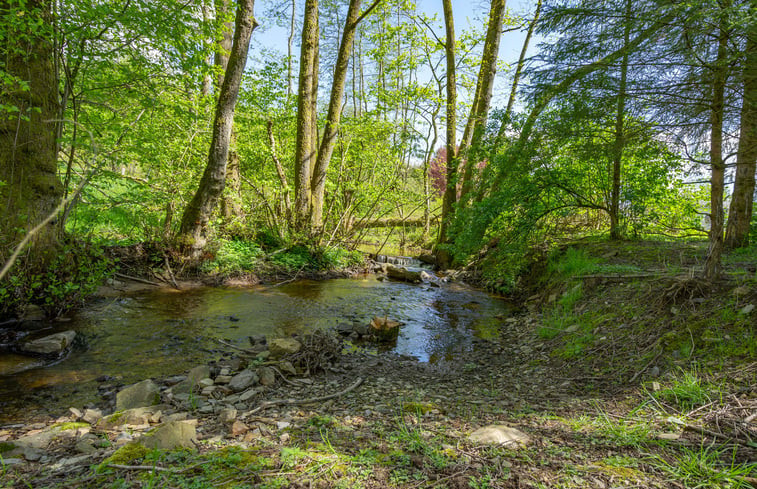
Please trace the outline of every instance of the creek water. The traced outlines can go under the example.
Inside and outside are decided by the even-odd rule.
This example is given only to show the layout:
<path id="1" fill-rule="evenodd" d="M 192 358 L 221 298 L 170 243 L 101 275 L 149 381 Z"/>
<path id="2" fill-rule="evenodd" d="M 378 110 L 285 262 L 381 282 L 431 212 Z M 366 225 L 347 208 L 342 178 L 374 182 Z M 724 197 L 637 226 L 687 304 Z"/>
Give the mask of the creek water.
<path id="1" fill-rule="evenodd" d="M 50 413 L 63 413 L 70 406 L 80 407 L 99 401 L 98 388 L 103 381 L 126 384 L 147 378 L 172 375 L 219 358 L 230 350 L 217 341 L 221 339 L 243 347 L 249 345 L 247 338 L 253 335 L 269 336 L 300 334 L 319 328 L 333 329 L 342 323 L 369 323 L 374 316 L 385 316 L 403 323 L 397 343 L 386 348 L 400 354 L 413 356 L 424 362 L 453 359 L 456 352 L 473 349 L 474 337 L 488 337 L 496 334 L 510 306 L 501 298 L 455 283 L 443 284 L 439 287 L 378 280 L 376 276 L 368 275 L 360 278 L 319 281 L 297 281 L 279 286 L 239 288 L 198 288 L 182 291 L 162 289 L 137 292 L 123 297 L 98 299 L 66 323 L 52 323 L 45 332 L 75 329 L 80 337 L 72 352 L 57 363 L 45 364 L 37 359 L 0 351 L 0 424 Z M 381 354 L 373 344 L 354 345 Z"/>

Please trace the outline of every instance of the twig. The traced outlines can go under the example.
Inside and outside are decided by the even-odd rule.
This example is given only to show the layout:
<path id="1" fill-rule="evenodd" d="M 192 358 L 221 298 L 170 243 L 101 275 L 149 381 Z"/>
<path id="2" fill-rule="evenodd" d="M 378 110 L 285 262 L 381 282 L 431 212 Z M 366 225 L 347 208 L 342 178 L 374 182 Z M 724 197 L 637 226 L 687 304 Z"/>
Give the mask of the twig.
<path id="1" fill-rule="evenodd" d="M 218 342 L 226 346 L 245 353 L 253 355 L 260 353 L 261 352 L 257 351 L 240 347 L 237 346 L 220 339 L 217 339 Z"/>
<path id="2" fill-rule="evenodd" d="M 687 424 L 683 424 L 683 428 L 685 431 L 689 431 L 703 435 L 707 435 L 715 438 L 719 438 L 728 441 L 736 443 L 743 446 L 752 447 L 748 443 L 743 440 L 726 435 L 725 434 L 709 430 L 703 427 Z"/>
<path id="3" fill-rule="evenodd" d="M 342 391 L 332 394 L 320 397 L 299 400 L 295 399 L 283 399 L 267 401 L 263 402 L 256 408 L 243 414 L 241 418 L 245 418 L 262 410 L 271 407 L 281 405 L 296 405 L 316 403 L 339 397 L 350 392 L 362 384 L 363 380 L 362 376 L 357 379 L 352 385 Z"/>
<path id="4" fill-rule="evenodd" d="M 643 373 L 653 364 L 657 361 L 663 352 L 663 349 L 660 349 L 660 350 L 651 361 L 646 364 L 642 369 L 635 373 L 629 381 L 628 384 L 632 383 Z"/>
<path id="5" fill-rule="evenodd" d="M 108 464 L 107 467 L 116 469 L 129 470 L 142 470 L 162 472 L 178 473 L 188 469 L 177 470 L 175 469 L 161 467 L 157 466 L 139 465 L 128 465 L 112 464 Z"/>
<path id="6" fill-rule="evenodd" d="M 269 366 L 272 370 L 279 374 L 286 383 L 295 386 L 301 386 L 301 384 L 289 380 L 280 370 L 273 366 Z"/>
<path id="7" fill-rule="evenodd" d="M 307 264 L 303 264 L 300 268 L 295 274 L 294 276 L 289 279 L 283 281 L 275 284 L 270 287 L 272 288 L 279 287 L 279 286 L 295 281 L 306 265 Z"/>
<path id="8" fill-rule="evenodd" d="M 114 275 L 117 277 L 133 281 L 142 283 L 153 286 L 160 287 L 163 285 L 146 279 L 144 279 L 137 277 L 130 276 L 117 272 Z"/>
<path id="9" fill-rule="evenodd" d="M 164 259 L 166 267 L 167 270 L 172 283 L 175 289 L 180 290 L 181 290 L 176 280 L 170 265 L 168 257 L 164 251 L 163 253 Z"/>

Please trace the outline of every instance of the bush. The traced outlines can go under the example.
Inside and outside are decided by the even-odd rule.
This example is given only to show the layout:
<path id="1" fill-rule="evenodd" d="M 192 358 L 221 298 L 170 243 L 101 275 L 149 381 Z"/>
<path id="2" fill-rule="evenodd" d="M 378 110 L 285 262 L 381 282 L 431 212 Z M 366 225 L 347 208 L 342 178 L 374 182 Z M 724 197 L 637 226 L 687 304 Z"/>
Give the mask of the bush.
<path id="1" fill-rule="evenodd" d="M 0 316 L 16 316 L 29 304 L 39 305 L 48 317 L 57 317 L 74 308 L 81 306 L 84 302 L 108 276 L 112 268 L 112 262 L 104 256 L 102 249 L 90 243 L 71 240 L 63 243 L 57 250 L 52 252 L 52 257 L 47 260 L 37 260 L 28 256 L 15 264 L 14 272 L 0 283 Z"/>

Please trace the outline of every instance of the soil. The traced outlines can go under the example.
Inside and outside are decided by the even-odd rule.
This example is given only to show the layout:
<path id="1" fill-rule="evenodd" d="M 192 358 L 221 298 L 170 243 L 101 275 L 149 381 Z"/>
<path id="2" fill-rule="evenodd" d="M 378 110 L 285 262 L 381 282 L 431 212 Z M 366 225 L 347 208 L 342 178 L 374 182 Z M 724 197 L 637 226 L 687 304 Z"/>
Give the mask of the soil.
<path id="1" fill-rule="evenodd" d="M 472 350 L 430 364 L 391 354 L 375 355 L 361 349 L 344 355 L 312 375 L 297 374 L 263 389 L 236 418 L 245 428 L 220 421 L 218 414 L 189 413 L 198 419 L 199 445 L 192 455 L 137 459 L 122 467 L 98 472 L 91 469 L 113 453 L 114 448 L 101 449 L 76 462 L 75 439 L 49 448 L 43 462 L 26 462 L 8 467 L 1 487 L 146 487 L 154 482 L 160 487 L 398 487 L 499 488 L 594 487 L 757 487 L 757 358 L 747 355 L 720 355 L 717 367 L 701 348 L 684 357 L 667 347 L 675 340 L 664 329 L 678 324 L 671 307 L 682 308 L 694 318 L 713 302 L 723 302 L 735 285 L 729 280 L 712 288 L 657 303 L 644 315 L 618 314 L 592 332 L 596 340 L 577 356 L 565 355 L 566 332 L 546 339 L 538 334 L 554 296 L 570 289 L 571 284 L 553 284 L 524 304 L 522 315 L 504 319 L 499 338 L 477 341 Z M 589 284 L 580 306 L 586 313 L 620 309 L 626 304 L 649 304 L 671 286 L 665 279 L 638 283 L 602 276 Z M 682 372 L 692 366 L 702 385 L 712 386 L 718 394 L 687 410 L 656 393 L 678 383 Z M 491 424 L 515 427 L 533 439 L 526 447 L 477 445 L 466 438 L 475 429 Z M 0 445 L 43 426 L 0 427 Z M 334 398 L 304 405 L 295 401 L 327 396 Z M 47 423 L 73 421 L 75 417 L 62 413 L 62 417 Z M 698 460 L 698 471 L 684 468 L 689 460 Z M 337 395 L 359 380 L 363 380 L 356 389 Z M 151 464 L 167 469 L 162 472 L 149 471 Z M 284 400 L 278 405 L 263 404 L 272 400 Z M 740 473 L 730 471 L 734 467 L 747 467 Z M 609 258 L 626 264 L 621 255 Z M 116 437 L 115 433 L 100 432 L 100 436 Z"/>

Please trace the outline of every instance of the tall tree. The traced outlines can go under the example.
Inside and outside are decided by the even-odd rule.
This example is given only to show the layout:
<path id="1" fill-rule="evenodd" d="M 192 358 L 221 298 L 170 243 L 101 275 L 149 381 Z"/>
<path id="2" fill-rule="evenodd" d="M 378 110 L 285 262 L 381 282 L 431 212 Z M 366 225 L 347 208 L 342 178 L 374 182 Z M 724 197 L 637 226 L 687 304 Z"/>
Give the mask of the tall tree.
<path id="1" fill-rule="evenodd" d="M 6 250 L 25 233 L 47 217 L 56 209 L 62 197 L 62 187 L 57 175 L 56 154 L 56 120 L 59 116 L 58 83 L 54 62 L 52 2 L 47 0 L 29 0 L 25 2 L 7 0 L 0 2 L 0 74 L 3 78 L 0 82 L 0 244 Z M 43 227 L 34 237 L 33 242 L 38 250 L 44 250 L 56 243 L 57 227 L 51 224 Z"/>
<path id="2" fill-rule="evenodd" d="M 725 174 L 725 162 L 723 156 L 723 129 L 725 110 L 725 93 L 729 71 L 727 63 L 729 32 L 727 3 L 731 0 L 724 0 L 723 6 L 720 10 L 716 37 L 717 41 L 716 59 L 710 65 L 711 90 L 710 113 L 710 162 L 711 168 L 710 221 L 709 246 L 704 266 L 704 277 L 711 280 L 719 276 L 721 265 L 721 258 L 724 242 L 723 236 L 724 226 L 724 206 L 723 202 Z"/>
<path id="3" fill-rule="evenodd" d="M 295 196 L 294 211 L 295 227 L 299 229 L 305 229 L 310 221 L 310 209 L 312 200 L 311 185 L 312 168 L 315 166 L 317 146 L 317 127 L 315 127 L 316 118 L 318 53 L 319 32 L 318 23 L 318 0 L 305 0 L 305 15 L 302 32 L 298 89 L 297 120 L 297 131 L 295 147 Z"/>
<path id="4" fill-rule="evenodd" d="M 480 160 L 480 148 L 485 130 L 495 77 L 503 22 L 506 10 L 506 0 L 492 0 L 491 5 L 487 31 L 478 78 L 476 91 L 465 132 L 461 141 L 459 152 L 465 162 L 461 187 L 461 201 L 469 194 L 472 188 L 473 172 Z"/>
<path id="5" fill-rule="evenodd" d="M 438 243 L 447 243 L 449 238 L 448 233 L 449 224 L 452 218 L 457 197 L 457 175 L 458 165 L 456 135 L 456 114 L 457 106 L 455 47 L 455 37 L 454 20 L 451 0 L 442 0 L 444 13 L 446 37 L 445 41 L 447 98 L 446 103 L 446 137 L 447 163 L 446 186 L 443 198 L 442 215 Z M 448 258 L 440 260 L 446 262 Z"/>
<path id="6" fill-rule="evenodd" d="M 312 207 L 311 212 L 311 225 L 316 228 L 322 226 L 325 187 L 327 171 L 333 153 L 340 122 L 349 62 L 351 55 L 356 30 L 361 20 L 373 10 L 382 0 L 375 0 L 371 6 L 361 16 L 360 12 L 361 0 L 350 0 L 348 11 L 332 79 L 332 84 L 328 112 L 325 123 L 324 129 L 312 175 L 311 192 Z"/>
<path id="7" fill-rule="evenodd" d="M 740 119 L 740 129 L 733 196 L 731 200 L 725 240 L 725 245 L 730 248 L 743 247 L 749 245 L 749 235 L 754 199 L 756 165 L 757 161 L 757 0 L 749 1 L 746 31 L 746 46 L 743 61 L 744 68 L 742 74 L 743 92 Z"/>
<path id="8" fill-rule="evenodd" d="M 238 5 L 236 15 L 233 41 L 225 74 L 220 90 L 215 112 L 212 138 L 206 167 L 198 189 L 186 209 L 182 219 L 179 238 L 191 256 L 198 256 L 206 244 L 207 225 L 225 186 L 227 165 L 235 108 L 242 77 L 246 64 L 251 35 L 257 24 L 253 16 L 254 0 L 241 0 Z"/>

